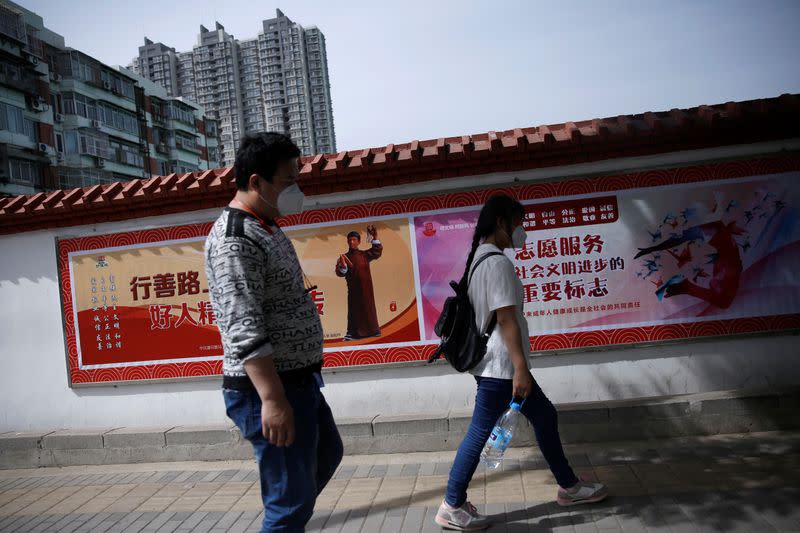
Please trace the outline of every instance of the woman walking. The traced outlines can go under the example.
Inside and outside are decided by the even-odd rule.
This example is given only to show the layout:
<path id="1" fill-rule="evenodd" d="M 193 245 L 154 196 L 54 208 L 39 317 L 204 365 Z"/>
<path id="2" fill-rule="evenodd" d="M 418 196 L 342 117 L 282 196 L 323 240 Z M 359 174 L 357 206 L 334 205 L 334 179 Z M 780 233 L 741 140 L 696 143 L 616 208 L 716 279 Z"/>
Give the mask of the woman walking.
<path id="1" fill-rule="evenodd" d="M 471 266 L 482 256 L 512 248 L 522 248 L 526 240 L 526 234 L 522 227 L 524 208 L 518 201 L 504 194 L 487 200 L 480 213 L 462 283 L 466 283 L 472 273 L 468 289 L 469 298 L 474 308 L 478 327 L 485 331 L 491 319 L 492 313 L 496 313 L 497 326 L 489 339 L 485 358 L 471 372 L 477 381 L 477 395 L 471 424 L 459 448 L 450 473 L 446 495 L 435 518 L 436 523 L 446 528 L 464 531 L 474 531 L 488 528 L 490 524 L 488 517 L 481 515 L 467 499 L 467 488 L 479 462 L 481 452 L 496 422 L 513 398 L 525 399 L 520 411 L 533 425 L 538 444 L 559 486 L 557 502 L 564 506 L 600 501 L 608 495 L 607 489 L 603 484 L 580 481 L 566 460 L 558 431 L 557 412 L 532 376 L 527 362 L 530 351 L 528 326 L 523 314 L 523 288 L 510 259 L 503 254 L 486 258 L 473 273 Z"/>

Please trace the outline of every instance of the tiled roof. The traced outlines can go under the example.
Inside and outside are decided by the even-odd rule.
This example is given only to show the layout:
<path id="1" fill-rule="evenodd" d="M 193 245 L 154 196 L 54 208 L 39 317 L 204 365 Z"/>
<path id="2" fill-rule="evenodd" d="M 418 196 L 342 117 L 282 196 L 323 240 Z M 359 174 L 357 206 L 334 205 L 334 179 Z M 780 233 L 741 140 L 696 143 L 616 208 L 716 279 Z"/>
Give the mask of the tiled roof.
<path id="1" fill-rule="evenodd" d="M 718 146 L 776 140 L 800 136 L 800 94 L 785 94 L 780 97 L 631 115 L 412 142 L 375 148 L 301 158 L 300 183 L 308 196 L 497 172 L 507 172 Z M 0 199 L 0 235 L 52 227 L 61 227 L 218 207 L 228 202 L 235 188 L 233 169 L 224 168 L 195 173 L 177 174 L 70 190 L 60 190 Z"/>

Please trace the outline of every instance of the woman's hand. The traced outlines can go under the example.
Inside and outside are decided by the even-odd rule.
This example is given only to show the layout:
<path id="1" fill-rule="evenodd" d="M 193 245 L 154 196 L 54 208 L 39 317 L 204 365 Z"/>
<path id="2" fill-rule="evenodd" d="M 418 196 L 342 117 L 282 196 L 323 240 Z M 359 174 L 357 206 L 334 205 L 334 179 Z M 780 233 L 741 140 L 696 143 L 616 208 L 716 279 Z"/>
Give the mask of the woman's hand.
<path id="1" fill-rule="evenodd" d="M 533 388 L 534 381 L 530 371 L 526 368 L 519 368 L 515 370 L 513 378 L 513 397 L 525 399 L 529 396 Z"/>

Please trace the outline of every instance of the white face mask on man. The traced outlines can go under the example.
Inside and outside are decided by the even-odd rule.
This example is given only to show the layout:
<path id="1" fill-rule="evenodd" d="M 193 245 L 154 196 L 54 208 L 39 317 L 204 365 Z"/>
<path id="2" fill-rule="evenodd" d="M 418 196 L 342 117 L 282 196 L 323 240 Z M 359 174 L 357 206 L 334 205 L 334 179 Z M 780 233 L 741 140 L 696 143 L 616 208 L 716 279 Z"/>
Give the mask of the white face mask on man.
<path id="1" fill-rule="evenodd" d="M 279 193 L 276 206 L 268 201 L 259 193 L 257 193 L 261 200 L 268 205 L 277 209 L 280 215 L 283 216 L 300 213 L 302 211 L 305 195 L 296 183 L 294 183 Z M 271 187 L 275 188 L 271 183 L 267 182 Z"/>

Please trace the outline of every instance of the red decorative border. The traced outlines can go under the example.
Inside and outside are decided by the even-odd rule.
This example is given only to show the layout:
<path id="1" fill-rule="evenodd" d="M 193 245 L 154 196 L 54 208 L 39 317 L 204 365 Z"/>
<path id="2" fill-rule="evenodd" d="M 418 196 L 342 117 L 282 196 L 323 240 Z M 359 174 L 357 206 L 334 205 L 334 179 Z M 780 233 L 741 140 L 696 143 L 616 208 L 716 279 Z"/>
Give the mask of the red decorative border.
<path id="1" fill-rule="evenodd" d="M 310 211 L 284 218 L 278 222 L 283 227 L 403 214 L 482 205 L 489 196 L 501 192 L 512 194 L 521 200 L 530 200 L 736 178 L 771 174 L 800 170 L 800 158 L 790 156 L 785 158 L 746 160 L 707 165 L 655 170 L 616 176 L 606 176 L 492 189 L 386 201 Z M 206 236 L 210 230 L 210 223 L 206 223 L 61 240 L 57 242 L 66 343 L 71 384 L 78 384 L 193 377 L 220 375 L 222 361 L 170 363 L 88 370 L 79 370 L 78 363 L 68 253 L 72 252 Z M 800 329 L 800 314 L 785 315 L 592 331 L 538 336 L 532 339 L 532 350 L 541 352 L 697 338 Z M 436 348 L 430 345 L 408 347 L 374 348 L 325 353 L 325 367 L 339 367 L 408 362 L 426 360 Z"/>

